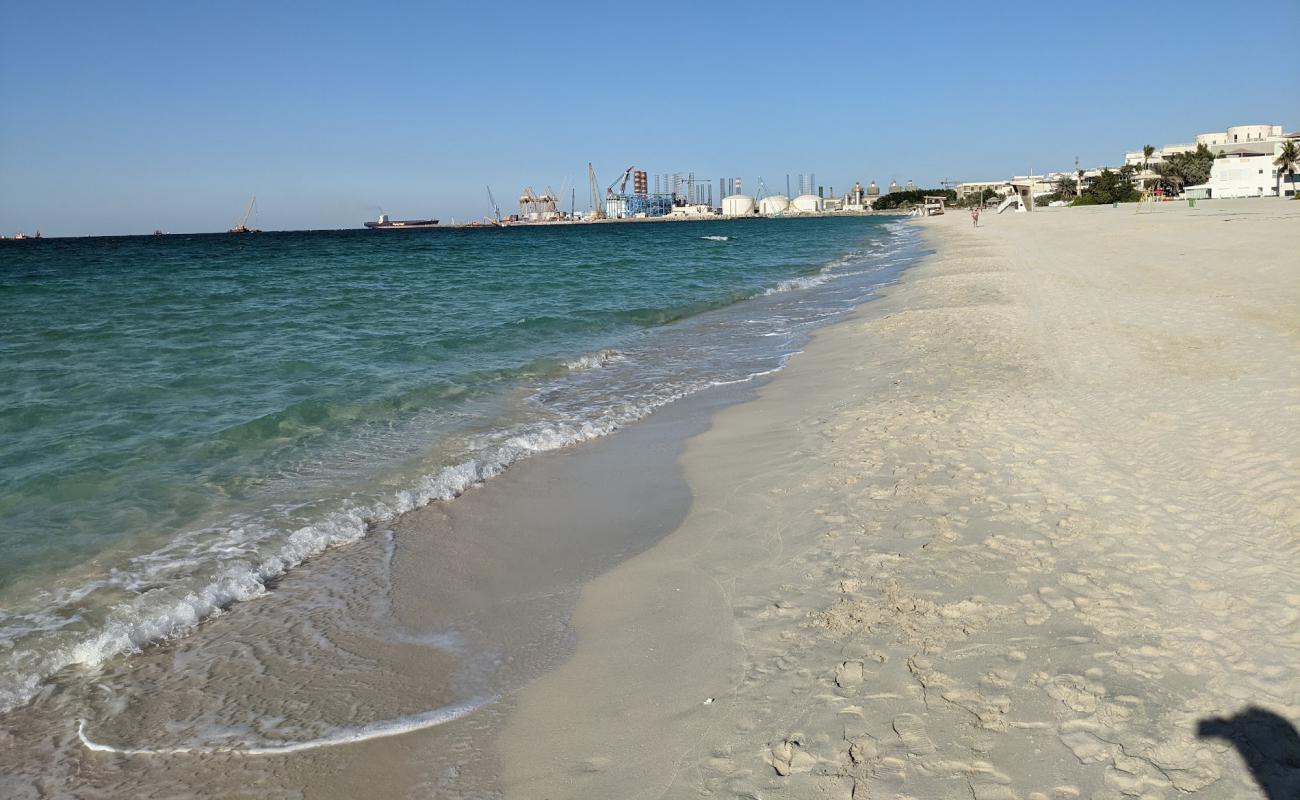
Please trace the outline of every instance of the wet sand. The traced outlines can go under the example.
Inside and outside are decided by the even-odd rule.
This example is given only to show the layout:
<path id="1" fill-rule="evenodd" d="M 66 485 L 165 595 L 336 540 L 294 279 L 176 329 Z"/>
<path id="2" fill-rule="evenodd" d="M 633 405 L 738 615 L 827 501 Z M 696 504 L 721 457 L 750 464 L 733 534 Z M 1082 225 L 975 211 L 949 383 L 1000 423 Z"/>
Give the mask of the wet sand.
<path id="1" fill-rule="evenodd" d="M 518 696 L 497 751 L 506 796 L 524 798 L 798 797 L 1153 798 L 1300 797 L 1300 315 L 1300 275 L 1294 252 L 1300 204 L 1266 200 L 1170 205 L 1140 215 L 1130 206 L 987 215 L 977 231 L 963 213 L 920 221 L 937 253 L 850 321 L 827 329 L 751 402 L 720 411 L 709 431 L 691 440 L 682 461 L 695 501 L 682 526 L 660 543 L 588 584 L 575 611 L 576 651 Z"/>
<path id="2" fill-rule="evenodd" d="M 271 594 L 204 623 L 194 634 L 94 670 L 69 670 L 52 682 L 38 702 L 0 717 L 0 797 L 31 797 L 491 797 L 499 794 L 496 736 L 519 688 L 570 656 L 574 644 L 570 616 L 584 582 L 648 548 L 679 525 L 690 507 L 690 494 L 677 463 L 688 439 L 706 429 L 713 410 L 752 397 L 753 383 L 715 389 L 686 399 L 608 437 L 524 461 L 450 503 L 434 503 L 351 546 L 326 552 L 271 586 Z M 290 752 L 249 752 L 250 741 L 268 751 L 287 743 Z"/>

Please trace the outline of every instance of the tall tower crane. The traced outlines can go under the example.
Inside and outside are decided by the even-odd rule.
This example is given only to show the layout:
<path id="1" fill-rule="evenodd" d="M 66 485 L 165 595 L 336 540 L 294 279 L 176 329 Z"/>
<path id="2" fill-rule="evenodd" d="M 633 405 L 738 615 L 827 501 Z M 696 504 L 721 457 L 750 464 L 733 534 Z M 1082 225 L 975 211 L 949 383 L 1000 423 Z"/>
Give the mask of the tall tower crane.
<path id="1" fill-rule="evenodd" d="M 605 216 L 601 199 L 598 189 L 597 177 L 591 162 L 589 162 L 589 179 L 593 219 L 604 219 Z"/>
<path id="2" fill-rule="evenodd" d="M 499 225 L 503 224 L 499 207 L 491 191 L 490 186 L 488 186 L 487 191 L 493 212 L 495 224 Z"/>

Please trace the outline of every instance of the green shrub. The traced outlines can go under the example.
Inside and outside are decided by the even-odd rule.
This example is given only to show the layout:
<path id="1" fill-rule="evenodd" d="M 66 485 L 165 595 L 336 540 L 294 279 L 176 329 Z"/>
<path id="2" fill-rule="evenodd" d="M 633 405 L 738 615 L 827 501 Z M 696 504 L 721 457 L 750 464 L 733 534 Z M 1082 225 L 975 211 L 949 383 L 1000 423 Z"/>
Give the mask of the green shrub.
<path id="1" fill-rule="evenodd" d="M 922 204 L 925 196 L 942 196 L 948 201 L 956 201 L 956 191 L 947 189 L 919 189 L 915 190 L 904 190 L 882 195 L 873 203 L 873 210 L 887 210 Z"/>

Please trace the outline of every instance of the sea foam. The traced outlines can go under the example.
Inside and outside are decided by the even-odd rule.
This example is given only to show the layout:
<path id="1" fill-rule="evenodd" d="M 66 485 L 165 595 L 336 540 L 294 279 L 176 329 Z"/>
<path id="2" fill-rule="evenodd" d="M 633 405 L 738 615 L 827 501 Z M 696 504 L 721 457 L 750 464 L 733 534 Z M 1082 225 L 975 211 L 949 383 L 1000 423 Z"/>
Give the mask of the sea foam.
<path id="1" fill-rule="evenodd" d="M 707 374 L 662 374 L 625 383 L 629 392 L 585 406 L 571 384 L 554 384 L 537 398 L 548 409 L 556 397 L 563 415 L 480 434 L 465 441 L 467 457 L 405 482 L 405 486 L 358 502 L 343 500 L 323 514 L 288 508 L 230 518 L 219 525 L 177 533 L 167 544 L 133 558 L 110 574 L 78 585 L 46 590 L 36 598 L 44 609 L 11 614 L 0 623 L 0 711 L 30 701 L 50 675 L 72 665 L 93 667 L 119 654 L 137 652 L 154 642 L 180 636 L 236 603 L 264 596 L 268 583 L 326 550 L 356 542 L 370 531 L 430 502 L 451 500 L 473 486 L 497 476 L 518 460 L 606 435 L 684 397 L 710 387 L 750 381 L 779 369 L 792 353 L 776 353 L 776 366 L 711 377 Z M 877 243 L 827 263 L 817 273 L 780 281 L 755 295 L 761 298 L 821 286 L 835 279 L 871 273 L 906 244 L 910 236 L 905 226 L 889 222 Z M 607 347 L 562 363 L 570 381 L 605 380 L 605 372 L 640 375 L 644 358 Z M 100 589 L 135 592 L 135 596 L 109 607 L 95 626 L 80 629 L 65 611 Z M 686 358 L 673 369 L 686 370 L 700 332 L 688 332 L 672 347 Z M 772 330 L 755 330 L 755 338 L 790 340 L 799 328 L 783 321 Z"/>

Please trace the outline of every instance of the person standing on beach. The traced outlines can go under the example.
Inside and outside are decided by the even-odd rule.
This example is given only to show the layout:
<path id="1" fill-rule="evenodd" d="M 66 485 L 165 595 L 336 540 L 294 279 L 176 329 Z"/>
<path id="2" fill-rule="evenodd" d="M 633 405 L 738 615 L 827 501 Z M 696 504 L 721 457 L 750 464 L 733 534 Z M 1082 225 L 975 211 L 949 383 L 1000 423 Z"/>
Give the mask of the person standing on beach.
<path id="1" fill-rule="evenodd" d="M 974 227 L 978 227 L 979 217 L 980 213 L 980 209 L 978 205 L 972 207 L 970 212 L 972 219 Z"/>

